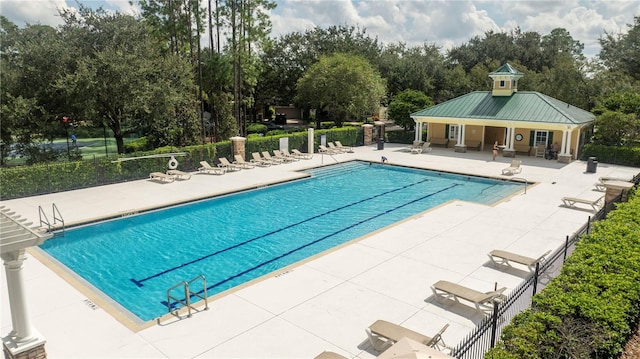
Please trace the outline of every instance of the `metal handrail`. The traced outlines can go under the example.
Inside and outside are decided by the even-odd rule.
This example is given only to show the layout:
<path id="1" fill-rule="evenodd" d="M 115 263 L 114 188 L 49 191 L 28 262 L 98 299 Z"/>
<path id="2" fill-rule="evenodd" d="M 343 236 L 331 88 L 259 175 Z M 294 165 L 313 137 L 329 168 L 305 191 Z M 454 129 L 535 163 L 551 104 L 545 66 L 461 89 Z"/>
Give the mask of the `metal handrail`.
<path id="1" fill-rule="evenodd" d="M 172 309 L 171 300 L 174 299 L 178 303 L 182 304 L 188 308 L 188 316 L 191 317 L 191 309 L 189 292 L 188 287 L 188 283 L 185 281 L 183 281 L 173 286 L 167 290 L 167 304 L 168 312 L 177 316 L 178 308 L 174 311 Z M 184 290 L 185 299 L 180 299 L 176 297 L 171 296 L 171 291 L 181 286 L 182 286 Z"/>
<path id="2" fill-rule="evenodd" d="M 191 310 L 195 309 L 191 304 L 191 296 L 197 297 L 205 301 L 205 310 L 208 310 L 207 288 L 206 283 L 206 279 L 204 275 L 199 275 L 188 281 L 183 281 L 178 283 L 167 290 L 167 308 L 169 313 L 178 316 L 178 312 L 180 308 L 176 308 L 172 311 L 172 299 L 177 303 L 181 304 L 188 309 L 188 313 L 187 318 L 192 316 Z M 197 293 L 190 290 L 190 284 L 191 284 L 198 280 L 202 280 L 203 286 L 203 294 L 201 295 Z M 171 292 L 178 287 L 183 287 L 184 293 L 184 299 L 177 298 L 171 295 Z"/>
<path id="3" fill-rule="evenodd" d="M 47 228 L 47 232 L 50 232 L 51 230 L 51 225 L 47 217 L 42 208 L 42 206 L 38 206 L 39 214 L 39 218 L 40 226 L 44 226 L 42 225 L 45 224 Z M 43 219 L 44 216 L 44 221 Z"/>
<path id="4" fill-rule="evenodd" d="M 59 210 L 55 204 L 54 202 L 52 205 L 53 216 L 54 220 L 54 226 L 58 221 L 62 223 L 62 232 L 64 236 L 65 231 L 65 227 L 64 220 Z"/>
<path id="5" fill-rule="evenodd" d="M 526 194 L 527 184 L 528 186 L 528 180 L 524 178 L 520 177 L 512 177 L 508 179 L 507 178 L 507 182 L 509 181 L 519 179 L 517 180 L 522 180 L 524 181 L 525 189 L 524 194 Z"/>

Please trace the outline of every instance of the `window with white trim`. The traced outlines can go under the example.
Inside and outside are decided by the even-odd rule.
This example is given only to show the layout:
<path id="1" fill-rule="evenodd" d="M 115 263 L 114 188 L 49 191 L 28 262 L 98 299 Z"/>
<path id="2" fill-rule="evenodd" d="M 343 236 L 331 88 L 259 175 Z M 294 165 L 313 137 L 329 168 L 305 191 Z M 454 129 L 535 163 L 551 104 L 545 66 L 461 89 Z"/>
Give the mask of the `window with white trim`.
<path id="1" fill-rule="evenodd" d="M 536 130 L 535 133 L 535 144 L 533 145 L 537 146 L 541 144 L 547 147 L 548 137 L 548 131 Z"/>

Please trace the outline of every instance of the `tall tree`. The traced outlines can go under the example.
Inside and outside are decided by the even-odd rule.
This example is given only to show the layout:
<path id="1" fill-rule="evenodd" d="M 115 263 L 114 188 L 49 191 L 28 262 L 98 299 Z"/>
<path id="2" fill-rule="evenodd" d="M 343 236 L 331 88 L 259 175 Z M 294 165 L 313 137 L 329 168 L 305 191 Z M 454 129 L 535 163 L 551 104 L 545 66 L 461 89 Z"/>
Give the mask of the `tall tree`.
<path id="1" fill-rule="evenodd" d="M 619 34 L 605 33 L 599 40 L 601 46 L 601 50 L 598 56 L 609 71 L 619 70 L 636 81 L 640 81 L 640 16 L 634 16 L 634 24 L 628 26 L 628 32 Z"/>
<path id="2" fill-rule="evenodd" d="M 425 93 L 415 90 L 407 89 L 394 96 L 388 108 L 388 117 L 396 124 L 403 127 L 406 130 L 411 130 L 414 128 L 415 122 L 411 119 L 410 114 L 417 111 L 430 107 L 434 105 L 433 101 Z"/>
<path id="3" fill-rule="evenodd" d="M 150 134 L 153 145 L 182 145 L 195 143 L 200 127 L 195 109 L 193 75 L 190 64 L 179 56 L 162 51 L 147 25 L 130 16 L 117 13 L 110 14 L 101 9 L 94 10 L 81 6 L 79 13 L 63 12 L 65 22 L 64 31 L 69 41 L 78 45 L 77 64 L 75 71 L 69 71 L 58 81 L 57 89 L 66 94 L 69 101 L 83 119 L 92 121 L 97 125 L 106 125 L 113 131 L 119 154 L 124 152 L 125 127 Z"/>
<path id="4" fill-rule="evenodd" d="M 375 112 L 385 94 L 385 83 L 375 68 L 361 56 L 338 53 L 330 56 L 323 57 L 315 64 L 310 67 L 302 78 L 298 80 L 296 102 L 299 106 L 311 108 L 321 112 L 326 111 L 339 127 L 351 117 L 360 117 L 366 114 L 371 114 Z"/>

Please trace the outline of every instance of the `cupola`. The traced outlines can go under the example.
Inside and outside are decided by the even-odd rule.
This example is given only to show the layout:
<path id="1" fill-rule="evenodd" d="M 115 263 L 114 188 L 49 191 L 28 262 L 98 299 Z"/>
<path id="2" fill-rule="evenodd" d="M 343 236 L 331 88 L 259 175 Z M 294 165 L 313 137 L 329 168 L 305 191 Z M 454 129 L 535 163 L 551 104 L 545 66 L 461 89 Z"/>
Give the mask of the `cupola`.
<path id="1" fill-rule="evenodd" d="M 524 74 L 518 71 L 511 66 L 507 63 L 506 63 L 496 70 L 496 71 L 489 73 L 489 77 L 491 77 L 493 81 L 493 85 L 492 96 L 510 96 L 517 91 L 517 82 Z"/>

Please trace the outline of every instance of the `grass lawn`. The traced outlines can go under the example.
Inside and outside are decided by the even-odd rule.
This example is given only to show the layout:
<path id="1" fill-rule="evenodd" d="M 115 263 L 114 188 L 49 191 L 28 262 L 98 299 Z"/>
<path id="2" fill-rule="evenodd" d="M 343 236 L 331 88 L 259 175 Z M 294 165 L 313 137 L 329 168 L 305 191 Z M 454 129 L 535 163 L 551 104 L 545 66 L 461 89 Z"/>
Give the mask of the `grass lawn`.
<path id="1" fill-rule="evenodd" d="M 106 151 L 105 148 L 105 140 L 102 136 L 97 138 L 77 138 L 77 145 L 81 152 L 83 159 L 89 159 L 105 157 L 107 152 L 109 156 L 115 156 L 117 153 L 117 149 L 116 140 L 112 137 L 106 139 Z M 50 145 L 66 153 L 67 147 L 67 142 L 66 138 L 61 138 L 53 141 Z M 6 161 L 7 165 L 22 165 L 26 163 L 26 158 L 15 157 L 15 158 L 8 157 Z M 134 139 L 125 138 L 124 141 L 126 143 Z M 72 143 L 69 139 L 69 148 L 72 149 Z"/>

